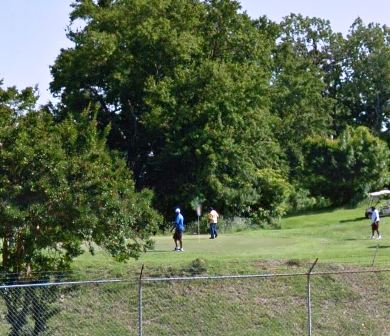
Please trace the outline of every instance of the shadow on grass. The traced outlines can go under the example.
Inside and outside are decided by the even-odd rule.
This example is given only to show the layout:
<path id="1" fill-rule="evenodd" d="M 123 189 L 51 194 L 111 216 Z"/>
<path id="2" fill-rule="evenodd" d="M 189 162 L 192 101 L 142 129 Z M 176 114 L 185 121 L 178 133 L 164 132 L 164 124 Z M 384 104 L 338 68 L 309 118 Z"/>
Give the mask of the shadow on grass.
<path id="1" fill-rule="evenodd" d="M 354 222 L 363 220 L 367 220 L 366 219 L 363 215 L 362 217 L 358 217 L 353 219 L 340 220 L 339 222 L 341 223 L 350 222 Z"/>
<path id="2" fill-rule="evenodd" d="M 162 253 L 175 252 L 173 249 L 171 250 L 148 250 L 147 253 Z"/>
<path id="3" fill-rule="evenodd" d="M 300 210 L 292 211 L 285 215 L 283 218 L 287 218 L 291 217 L 309 215 L 313 215 L 327 213 L 336 211 L 342 208 L 338 207 L 326 207 L 324 208 L 318 209 L 314 209 Z"/>
<path id="4" fill-rule="evenodd" d="M 367 248 L 372 249 L 377 249 L 375 248 L 383 249 L 390 248 L 390 245 L 385 245 L 381 246 L 377 246 L 379 247 L 375 246 L 370 246 Z"/>

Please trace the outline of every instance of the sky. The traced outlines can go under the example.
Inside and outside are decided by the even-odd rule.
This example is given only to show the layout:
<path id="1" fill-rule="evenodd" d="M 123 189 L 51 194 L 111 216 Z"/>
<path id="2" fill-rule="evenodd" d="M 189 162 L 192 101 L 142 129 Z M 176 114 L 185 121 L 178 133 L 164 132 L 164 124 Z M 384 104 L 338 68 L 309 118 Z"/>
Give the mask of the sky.
<path id="1" fill-rule="evenodd" d="M 66 35 L 66 29 L 69 23 L 70 6 L 73 0 L 0 0 L 0 77 L 3 81 L 3 87 L 15 86 L 19 89 L 37 85 L 40 97 L 39 103 L 44 104 L 53 99 L 49 90 L 49 84 L 52 79 L 50 73 L 50 66 L 53 65 L 62 48 L 68 48 L 72 46 Z M 291 13 L 330 20 L 333 31 L 340 32 L 346 35 L 350 26 L 357 17 L 361 17 L 364 23 L 374 22 L 390 26 L 390 0 L 385 0 L 248 0 L 240 0 L 241 6 L 253 19 L 265 15 L 276 23 Z"/>

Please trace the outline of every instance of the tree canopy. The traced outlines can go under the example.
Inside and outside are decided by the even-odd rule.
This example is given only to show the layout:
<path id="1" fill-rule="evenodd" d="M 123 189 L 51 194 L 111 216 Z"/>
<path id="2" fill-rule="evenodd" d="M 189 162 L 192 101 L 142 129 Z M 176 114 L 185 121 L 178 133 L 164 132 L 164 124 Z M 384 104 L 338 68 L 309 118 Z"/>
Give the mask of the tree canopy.
<path id="1" fill-rule="evenodd" d="M 284 18 L 279 25 L 264 17 L 253 19 L 241 11 L 239 2 L 231 0 L 166 0 L 160 1 L 130 0 L 104 1 L 78 0 L 73 5 L 70 23 L 83 22 L 75 28 L 70 27 L 68 35 L 75 47 L 62 50 L 51 69 L 53 77 L 50 90 L 61 98 L 61 103 L 52 111 L 60 118 L 66 118 L 68 113 L 80 112 L 90 105 L 97 110 L 97 120 L 100 130 L 110 125 L 108 144 L 111 149 L 125 153 L 137 189 L 150 188 L 156 192 L 156 207 L 167 216 L 174 205 L 179 204 L 188 210 L 193 199 L 202 199 L 230 214 L 254 215 L 259 209 L 273 210 L 278 204 L 266 202 L 268 196 L 260 177 L 265 169 L 272 176 L 278 176 L 286 187 L 280 205 L 288 199 L 287 190 L 319 190 L 307 182 L 308 157 L 307 143 L 316 137 L 322 141 L 338 140 L 351 127 L 365 126 L 376 136 L 387 139 L 389 103 L 389 46 L 388 27 L 377 24 L 365 24 L 357 17 L 346 37 L 333 31 L 329 22 L 325 19 L 292 14 Z M 363 198 L 365 189 L 358 192 Z"/>
<path id="2" fill-rule="evenodd" d="M 101 246 L 119 260 L 125 260 L 131 257 L 137 257 L 141 251 L 151 246 L 150 236 L 160 219 L 158 215 L 151 207 L 152 192 L 146 190 L 139 193 L 135 192 L 133 180 L 124 160 L 114 153 L 110 153 L 106 147 L 106 134 L 97 129 L 96 120 L 89 118 L 87 111 L 72 118 L 70 115 L 59 123 L 45 110 L 32 110 L 35 102 L 34 94 L 30 89 L 20 93 L 13 88 L 0 90 L 0 147 L 0 216 L 2 223 L 0 230 L 2 242 L 2 271 L 26 275 L 41 271 L 63 271 L 68 268 L 73 258 L 83 253 L 85 244 L 89 244 L 91 252 L 95 245 Z"/>

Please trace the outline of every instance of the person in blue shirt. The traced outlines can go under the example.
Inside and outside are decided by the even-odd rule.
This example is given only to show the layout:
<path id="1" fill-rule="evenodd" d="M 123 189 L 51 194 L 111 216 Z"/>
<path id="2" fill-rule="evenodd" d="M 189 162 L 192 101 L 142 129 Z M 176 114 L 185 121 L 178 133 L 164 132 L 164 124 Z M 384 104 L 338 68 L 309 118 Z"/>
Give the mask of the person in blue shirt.
<path id="1" fill-rule="evenodd" d="M 182 252 L 184 251 L 183 247 L 182 238 L 185 227 L 184 224 L 184 218 L 182 214 L 181 213 L 179 208 L 176 208 L 175 213 L 176 213 L 174 231 L 173 239 L 175 243 L 175 247 L 174 251 Z"/>

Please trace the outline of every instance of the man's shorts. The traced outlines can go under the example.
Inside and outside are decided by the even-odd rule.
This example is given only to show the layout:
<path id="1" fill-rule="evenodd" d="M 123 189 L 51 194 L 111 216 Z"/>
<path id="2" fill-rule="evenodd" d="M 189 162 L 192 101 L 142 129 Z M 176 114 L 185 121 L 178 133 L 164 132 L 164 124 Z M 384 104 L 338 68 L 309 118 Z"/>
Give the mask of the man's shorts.
<path id="1" fill-rule="evenodd" d="M 373 230 L 378 230 L 379 228 L 379 221 L 377 221 L 371 224 Z"/>
<path id="2" fill-rule="evenodd" d="M 180 230 L 175 230 L 173 237 L 174 240 L 181 240 L 182 238 L 182 231 Z"/>

